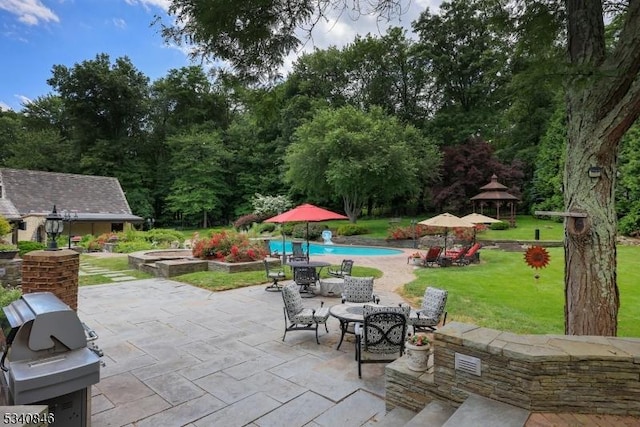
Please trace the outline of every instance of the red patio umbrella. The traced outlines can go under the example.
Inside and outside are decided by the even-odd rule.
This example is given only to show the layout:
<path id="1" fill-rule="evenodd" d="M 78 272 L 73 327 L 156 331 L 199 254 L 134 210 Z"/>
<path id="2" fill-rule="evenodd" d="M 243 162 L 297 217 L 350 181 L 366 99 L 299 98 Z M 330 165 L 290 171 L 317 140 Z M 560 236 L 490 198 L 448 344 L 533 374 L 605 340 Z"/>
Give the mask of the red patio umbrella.
<path id="1" fill-rule="evenodd" d="M 307 239 L 307 259 L 308 259 L 310 243 L 309 242 L 309 222 L 317 222 L 331 220 L 348 219 L 348 217 L 344 215 L 328 210 L 319 207 L 311 204 L 302 204 L 290 210 L 265 220 L 264 222 L 276 223 L 295 222 L 307 222 L 307 231 L 306 235 Z M 283 253 L 284 251 L 284 241 L 283 243 Z"/>

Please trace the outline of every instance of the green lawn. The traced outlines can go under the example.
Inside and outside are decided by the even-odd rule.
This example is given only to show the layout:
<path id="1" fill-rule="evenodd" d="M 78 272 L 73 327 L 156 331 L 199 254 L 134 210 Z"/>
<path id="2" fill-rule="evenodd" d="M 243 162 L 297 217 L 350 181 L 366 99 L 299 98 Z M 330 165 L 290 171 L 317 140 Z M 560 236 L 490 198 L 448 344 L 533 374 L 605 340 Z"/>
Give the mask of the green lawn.
<path id="1" fill-rule="evenodd" d="M 405 296 L 418 303 L 428 285 L 439 287 L 450 291 L 447 305 L 448 319 L 520 333 L 564 333 L 564 255 L 563 248 L 549 248 L 551 261 L 547 269 L 533 270 L 525 264 L 522 252 L 509 252 L 487 249 L 481 250 L 481 264 L 464 267 L 440 268 L 426 268 L 417 270 L 418 279 L 404 287 Z M 620 289 L 619 336 L 640 336 L 640 311 L 636 309 L 640 303 L 640 294 L 636 285 L 640 282 L 640 273 L 635 266 L 640 255 L 640 248 L 633 246 L 618 246 L 618 284 Z"/>
<path id="2" fill-rule="evenodd" d="M 172 278 L 178 281 L 214 291 L 219 291 L 255 285 L 267 282 L 264 270 L 259 271 L 234 273 L 232 274 L 211 271 L 191 273 Z M 378 278 L 382 276 L 382 271 L 367 267 L 362 267 L 354 266 L 352 272 L 353 276 L 371 276 Z M 321 278 L 328 277 L 327 269 L 322 269 Z M 291 279 L 291 274 L 287 268 L 284 269 L 287 274 L 287 279 Z M 336 268 L 340 266 L 335 265 L 330 268 Z"/>
<path id="3" fill-rule="evenodd" d="M 80 255 L 80 261 L 95 267 L 105 268 L 114 271 L 126 271 L 127 275 L 134 277 L 137 279 L 144 279 L 152 277 L 151 275 L 137 270 L 130 269 L 127 256 L 107 257 L 100 257 L 85 255 Z M 99 275 L 85 275 L 79 276 L 79 285 L 84 286 L 109 283 L 113 283 L 109 277 L 97 274 Z"/>

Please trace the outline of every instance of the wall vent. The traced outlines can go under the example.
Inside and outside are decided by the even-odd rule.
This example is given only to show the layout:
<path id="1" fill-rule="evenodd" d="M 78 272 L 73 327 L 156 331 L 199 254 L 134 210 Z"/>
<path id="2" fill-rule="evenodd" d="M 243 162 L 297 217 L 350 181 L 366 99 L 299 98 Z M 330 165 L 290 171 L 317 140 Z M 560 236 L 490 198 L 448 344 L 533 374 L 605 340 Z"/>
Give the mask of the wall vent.
<path id="1" fill-rule="evenodd" d="M 455 370 L 464 372 L 478 376 L 481 376 L 481 359 L 474 357 L 457 353 L 455 353 Z"/>

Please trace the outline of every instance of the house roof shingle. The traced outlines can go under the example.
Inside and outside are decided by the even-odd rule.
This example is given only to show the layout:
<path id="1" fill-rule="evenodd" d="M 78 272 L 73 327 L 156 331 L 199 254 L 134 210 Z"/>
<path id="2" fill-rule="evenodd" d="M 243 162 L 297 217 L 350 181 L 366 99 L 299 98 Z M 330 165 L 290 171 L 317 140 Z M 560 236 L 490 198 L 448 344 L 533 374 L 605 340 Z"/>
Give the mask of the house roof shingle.
<path id="1" fill-rule="evenodd" d="M 73 174 L 4 168 L 0 168 L 0 180 L 3 198 L 11 203 L 20 215 L 45 215 L 51 212 L 54 205 L 59 213 L 64 210 L 77 211 L 79 217 L 98 215 L 105 220 L 109 218 L 120 218 L 127 221 L 139 221 L 143 219 L 133 215 L 119 182 L 116 178 L 110 177 Z"/>

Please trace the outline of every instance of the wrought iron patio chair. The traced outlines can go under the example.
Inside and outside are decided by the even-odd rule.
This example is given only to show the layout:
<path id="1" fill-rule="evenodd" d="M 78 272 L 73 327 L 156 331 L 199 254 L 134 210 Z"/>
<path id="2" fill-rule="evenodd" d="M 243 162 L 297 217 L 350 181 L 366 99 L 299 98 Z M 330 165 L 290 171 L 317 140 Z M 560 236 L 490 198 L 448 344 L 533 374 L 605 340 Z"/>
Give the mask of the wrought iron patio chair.
<path id="1" fill-rule="evenodd" d="M 292 247 L 292 253 L 289 257 L 289 261 L 305 261 L 309 258 L 308 257 L 304 252 L 302 245 L 302 242 L 293 242 L 291 243 Z"/>
<path id="2" fill-rule="evenodd" d="M 283 337 L 284 342 L 287 331 L 311 330 L 315 330 L 317 344 L 319 344 L 318 333 L 318 328 L 320 324 L 324 324 L 326 332 L 329 332 L 326 323 L 329 316 L 329 309 L 323 307 L 323 301 L 320 305 L 320 308 L 316 309 L 303 307 L 302 298 L 298 289 L 294 283 L 289 283 L 282 288 L 282 294 L 284 305 L 283 309 L 285 321 L 285 329 Z"/>
<path id="3" fill-rule="evenodd" d="M 350 276 L 354 262 L 353 260 L 344 259 L 341 264 L 340 268 L 336 270 L 330 269 L 328 270 L 328 274 L 334 277 L 342 278 L 345 276 Z"/>
<path id="4" fill-rule="evenodd" d="M 319 279 L 318 275 L 314 267 L 306 267 L 295 267 L 293 270 L 294 281 L 299 287 L 300 293 L 304 293 L 308 296 L 313 296 L 314 294 L 310 287 L 316 285 Z"/>
<path id="5" fill-rule="evenodd" d="M 445 309 L 448 295 L 448 291 L 433 287 L 427 287 L 425 291 L 420 309 L 411 311 L 409 315 L 408 322 L 413 328 L 413 332 L 430 332 L 435 330 L 442 320 L 442 326 L 446 323 L 447 313 Z"/>
<path id="6" fill-rule="evenodd" d="M 286 274 L 283 269 L 272 269 L 269 264 L 267 260 L 263 260 L 267 279 L 273 282 L 264 289 L 270 291 L 280 291 L 281 287 L 278 282 L 286 279 Z"/>
<path id="7" fill-rule="evenodd" d="M 363 309 L 363 324 L 357 324 L 355 329 L 356 337 L 356 359 L 358 363 L 358 375 L 361 379 L 361 365 L 367 363 L 388 363 L 401 356 L 404 351 L 404 345 L 407 332 L 407 319 L 409 315 L 410 308 L 406 306 L 390 307 L 365 305 Z"/>

